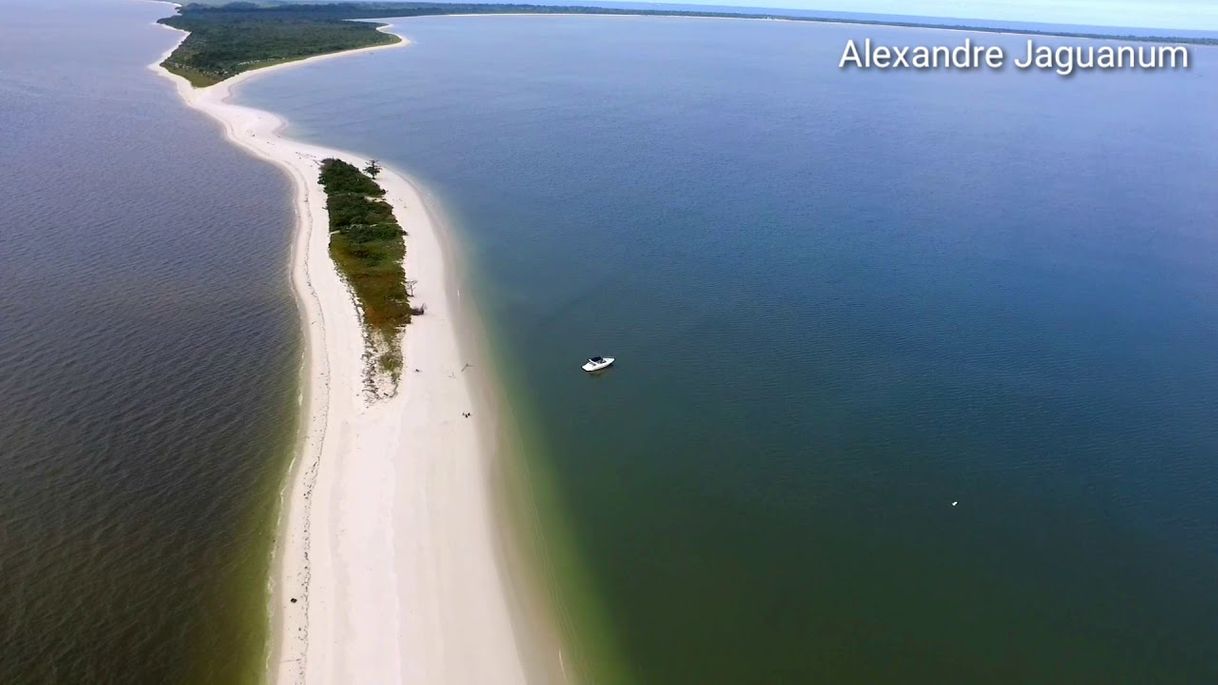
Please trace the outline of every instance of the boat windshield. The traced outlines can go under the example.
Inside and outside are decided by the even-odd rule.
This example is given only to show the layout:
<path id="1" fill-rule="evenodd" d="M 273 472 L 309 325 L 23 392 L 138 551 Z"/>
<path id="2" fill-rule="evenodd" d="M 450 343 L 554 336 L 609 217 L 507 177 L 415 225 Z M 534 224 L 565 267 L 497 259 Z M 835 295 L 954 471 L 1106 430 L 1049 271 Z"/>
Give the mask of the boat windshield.
<path id="1" fill-rule="evenodd" d="M 604 361 L 602 357 L 593 357 L 588 360 L 592 363 L 601 363 Z"/>

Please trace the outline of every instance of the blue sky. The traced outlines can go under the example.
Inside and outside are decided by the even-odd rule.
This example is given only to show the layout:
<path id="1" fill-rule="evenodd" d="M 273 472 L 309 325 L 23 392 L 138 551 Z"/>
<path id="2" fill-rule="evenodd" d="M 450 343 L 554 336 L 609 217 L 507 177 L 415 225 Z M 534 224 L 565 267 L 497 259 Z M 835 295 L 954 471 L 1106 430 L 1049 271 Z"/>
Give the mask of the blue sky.
<path id="1" fill-rule="evenodd" d="M 694 4 L 709 4 L 894 14 L 940 17 L 1070 24 L 1199 30 L 1218 30 L 1218 0 L 726 0 L 666 0 Z"/>

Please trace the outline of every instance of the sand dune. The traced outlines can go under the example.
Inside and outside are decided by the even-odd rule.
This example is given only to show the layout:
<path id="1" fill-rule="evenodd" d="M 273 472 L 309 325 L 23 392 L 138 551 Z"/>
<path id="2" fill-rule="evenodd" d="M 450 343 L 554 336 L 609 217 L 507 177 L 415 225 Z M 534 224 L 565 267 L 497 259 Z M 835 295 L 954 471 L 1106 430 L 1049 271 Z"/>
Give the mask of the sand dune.
<path id="1" fill-rule="evenodd" d="M 204 89 L 193 89 L 182 79 L 153 68 L 174 81 L 183 100 L 221 123 L 228 139 L 254 155 L 277 164 L 293 181 L 297 220 L 291 275 L 308 331 L 302 413 L 306 426 L 286 487 L 274 579 L 275 643 L 268 666 L 271 678 L 282 683 L 514 683 L 526 681 L 519 636 L 514 630 L 490 503 L 487 415 L 475 411 L 475 389 L 458 344 L 456 289 L 451 285 L 437 224 L 428 213 L 418 190 L 402 175 L 387 167 L 378 179 L 408 235 L 405 270 L 427 312 L 409 325 L 403 337 L 404 373 L 398 395 L 388 400 L 368 401 L 362 390 L 363 341 L 356 308 L 328 255 L 328 223 L 323 192 L 317 181 L 319 159 L 333 156 L 361 164 L 361 157 L 279 137 L 283 122 L 273 114 L 229 103 L 231 89 L 245 80 L 314 60 L 257 70 Z M 323 59 L 401 47 L 404 43 L 314 58 Z"/>

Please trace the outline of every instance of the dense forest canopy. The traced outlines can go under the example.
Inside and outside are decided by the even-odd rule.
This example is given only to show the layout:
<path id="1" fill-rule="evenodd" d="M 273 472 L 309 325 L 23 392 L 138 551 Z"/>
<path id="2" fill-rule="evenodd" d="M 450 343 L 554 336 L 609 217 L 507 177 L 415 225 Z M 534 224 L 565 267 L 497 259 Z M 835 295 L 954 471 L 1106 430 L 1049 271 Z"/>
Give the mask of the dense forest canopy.
<path id="1" fill-rule="evenodd" d="M 480 4 L 419 2 L 303 4 L 260 4 L 239 2 L 222 5 L 191 3 L 182 7 L 177 15 L 159 20 L 164 24 L 190 32 L 190 36 L 161 64 L 167 69 L 186 78 L 197 87 L 207 86 L 252 69 L 334 52 L 399 42 L 399 37 L 377 30 L 385 24 L 352 19 L 460 14 L 491 14 L 514 13 L 549 14 L 563 13 L 680 16 L 704 16 L 768 18 L 775 15 L 655 10 L 631 10 L 577 6 L 517 4 Z"/>
<path id="2" fill-rule="evenodd" d="M 377 30 L 385 24 L 356 19 L 462 14 L 599 14 L 770 19 L 966 29 L 980 31 L 1007 30 L 943 20 L 904 22 L 860 18 L 824 17 L 752 11 L 703 11 L 655 9 L 630 9 L 584 6 L 420 2 L 265 3 L 235 2 L 221 5 L 194 2 L 181 7 L 175 16 L 164 18 L 160 22 L 191 33 L 162 64 L 167 70 L 185 77 L 196 87 L 211 85 L 247 70 L 334 52 L 400 42 L 400 38 Z M 1117 38 L 1143 41 L 1212 44 L 1213 39 L 1122 36 L 1067 32 L 1023 31 L 1027 33 L 1090 38 Z"/>

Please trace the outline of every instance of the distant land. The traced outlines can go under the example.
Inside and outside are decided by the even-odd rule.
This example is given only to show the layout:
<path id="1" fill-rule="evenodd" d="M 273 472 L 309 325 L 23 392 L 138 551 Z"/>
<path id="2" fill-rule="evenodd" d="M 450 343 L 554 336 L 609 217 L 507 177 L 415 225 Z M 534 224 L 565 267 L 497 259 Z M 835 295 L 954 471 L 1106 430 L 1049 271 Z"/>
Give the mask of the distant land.
<path id="1" fill-rule="evenodd" d="M 330 3 L 236 2 L 227 4 L 191 3 L 180 7 L 176 15 L 159 20 L 164 24 L 191 33 L 161 65 L 197 87 L 208 86 L 249 70 L 320 55 L 399 42 L 400 37 L 380 31 L 384 24 L 364 20 L 381 18 L 467 14 L 593 14 L 766 19 L 956 29 L 984 32 L 1016 32 L 1039 35 L 1218 45 L 1218 37 L 1198 32 L 1185 32 L 1181 35 L 1149 35 L 1145 30 L 1068 27 L 987 22 L 974 24 L 970 21 L 844 14 L 835 12 L 811 13 L 795 10 L 766 10 L 617 3 L 556 5 L 482 3 L 386 2 Z"/>

